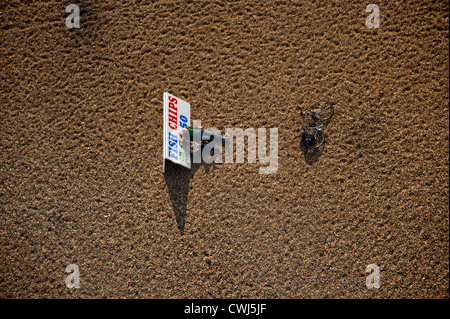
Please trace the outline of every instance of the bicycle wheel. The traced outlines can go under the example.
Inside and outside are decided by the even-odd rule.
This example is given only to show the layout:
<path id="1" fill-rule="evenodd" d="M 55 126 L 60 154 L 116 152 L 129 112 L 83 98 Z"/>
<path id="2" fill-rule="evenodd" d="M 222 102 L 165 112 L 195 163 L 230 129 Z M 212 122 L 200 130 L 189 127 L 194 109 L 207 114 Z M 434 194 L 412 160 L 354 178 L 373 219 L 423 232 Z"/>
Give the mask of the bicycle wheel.
<path id="1" fill-rule="evenodd" d="M 318 101 L 313 107 L 312 111 L 311 111 L 317 119 L 322 120 L 326 120 L 330 118 L 334 113 L 334 108 L 332 103 L 327 101 Z"/>
<path id="2" fill-rule="evenodd" d="M 309 147 L 307 148 L 316 149 L 323 145 L 325 139 L 324 136 L 323 132 L 319 130 L 318 130 L 313 133 L 314 137 L 304 141 L 305 146 Z M 309 134 L 305 132 L 304 132 L 304 134 Z"/>

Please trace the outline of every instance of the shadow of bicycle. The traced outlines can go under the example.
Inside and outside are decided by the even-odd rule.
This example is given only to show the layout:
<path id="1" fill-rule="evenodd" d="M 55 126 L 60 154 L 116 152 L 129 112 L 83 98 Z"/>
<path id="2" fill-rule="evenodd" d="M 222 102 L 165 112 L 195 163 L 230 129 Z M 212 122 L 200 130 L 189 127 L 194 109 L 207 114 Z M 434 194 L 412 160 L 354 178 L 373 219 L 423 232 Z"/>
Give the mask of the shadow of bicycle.
<path id="1" fill-rule="evenodd" d="M 324 150 L 326 146 L 326 141 L 320 148 L 316 149 L 312 149 L 308 147 L 307 147 L 301 142 L 301 138 L 300 141 L 300 148 L 304 154 L 305 161 L 308 165 L 312 165 L 319 160 L 320 156 L 322 155 Z"/>

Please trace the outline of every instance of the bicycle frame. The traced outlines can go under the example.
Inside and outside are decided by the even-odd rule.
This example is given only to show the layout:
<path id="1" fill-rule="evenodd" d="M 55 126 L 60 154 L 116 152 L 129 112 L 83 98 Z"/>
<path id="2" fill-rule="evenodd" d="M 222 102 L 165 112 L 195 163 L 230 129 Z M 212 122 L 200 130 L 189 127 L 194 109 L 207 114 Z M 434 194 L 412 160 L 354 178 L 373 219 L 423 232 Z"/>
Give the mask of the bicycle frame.
<path id="1" fill-rule="evenodd" d="M 322 129 L 323 128 L 323 124 L 318 124 L 317 122 L 317 118 L 314 114 L 313 112 L 309 111 L 303 112 L 305 111 L 301 111 L 301 114 L 305 116 L 304 119 L 304 124 L 302 128 L 304 130 L 311 130 L 318 131 Z M 307 126 L 307 121 L 308 115 L 311 117 L 314 122 L 315 126 L 313 127 Z"/>
<path id="2" fill-rule="evenodd" d="M 310 148 L 315 149 L 319 148 L 325 141 L 325 137 L 322 131 L 323 125 L 316 122 L 319 121 L 325 121 L 329 119 L 333 115 L 334 111 L 333 104 L 329 102 L 325 101 L 319 101 L 318 103 L 314 104 L 313 108 L 315 108 L 319 103 L 324 102 L 328 104 L 328 106 L 324 108 L 318 110 L 319 117 L 316 113 L 316 109 L 308 111 L 301 110 L 301 114 L 304 118 L 303 127 L 299 126 L 296 131 L 304 130 L 301 136 L 303 144 Z M 310 116 L 313 122 L 313 126 L 307 126 L 308 116 Z M 330 110 L 332 112 L 327 116 L 323 116 L 321 112 Z"/>

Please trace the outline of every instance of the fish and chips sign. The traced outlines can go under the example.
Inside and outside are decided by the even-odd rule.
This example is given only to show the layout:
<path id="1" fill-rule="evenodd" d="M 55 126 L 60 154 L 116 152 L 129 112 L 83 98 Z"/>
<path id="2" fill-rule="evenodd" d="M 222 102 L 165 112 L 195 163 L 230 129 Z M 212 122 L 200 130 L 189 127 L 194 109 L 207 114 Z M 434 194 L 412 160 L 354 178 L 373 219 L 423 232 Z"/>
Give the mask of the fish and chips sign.
<path id="1" fill-rule="evenodd" d="M 190 126 L 190 104 L 166 92 L 163 95 L 163 115 L 164 121 L 163 125 L 164 129 L 163 146 L 163 174 L 165 170 L 165 163 L 166 159 L 191 169 L 190 148 L 184 149 L 181 146 L 182 136 L 181 132 L 184 127 Z"/>
<path id="2" fill-rule="evenodd" d="M 276 172 L 278 168 L 278 128 L 270 128 L 270 140 L 267 141 L 268 136 L 266 128 L 259 128 L 256 130 L 252 128 L 248 128 L 244 130 L 241 128 L 225 128 L 225 138 L 221 135 L 220 131 L 215 128 L 206 128 L 201 134 L 193 134 L 192 138 L 192 142 L 201 148 L 191 152 L 191 137 L 187 134 L 185 127 L 191 126 L 190 113 L 190 104 L 166 92 L 163 96 L 163 173 L 165 172 L 165 167 L 166 159 L 185 167 L 191 169 L 191 162 L 196 163 L 222 163 L 222 154 L 223 142 L 225 145 L 225 163 L 234 163 L 234 147 L 233 142 L 236 137 L 236 162 L 240 163 L 244 163 L 244 137 L 247 136 L 247 157 L 249 163 L 256 163 L 256 154 L 260 163 L 264 165 L 259 168 L 259 174 L 272 174 Z M 209 141 L 205 145 L 201 145 L 205 133 L 210 134 L 206 137 Z M 193 126 L 197 127 L 201 127 L 200 121 L 193 120 Z M 267 142 L 271 145 L 267 149 Z"/>

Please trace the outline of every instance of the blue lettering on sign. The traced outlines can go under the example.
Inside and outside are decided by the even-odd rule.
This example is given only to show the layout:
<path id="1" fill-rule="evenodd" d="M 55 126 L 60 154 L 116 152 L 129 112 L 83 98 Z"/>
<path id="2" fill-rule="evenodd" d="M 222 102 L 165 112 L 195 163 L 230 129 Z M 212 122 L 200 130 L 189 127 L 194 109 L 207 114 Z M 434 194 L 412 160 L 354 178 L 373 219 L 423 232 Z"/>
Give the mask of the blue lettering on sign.
<path id="1" fill-rule="evenodd" d="M 186 116 L 182 115 L 180 115 L 180 127 L 184 128 L 185 127 L 187 126 L 187 122 L 188 120 Z"/>
<path id="2" fill-rule="evenodd" d="M 169 132 L 169 157 L 173 158 L 176 160 L 178 160 L 178 156 L 177 152 L 178 146 L 178 141 L 177 136 Z"/>

